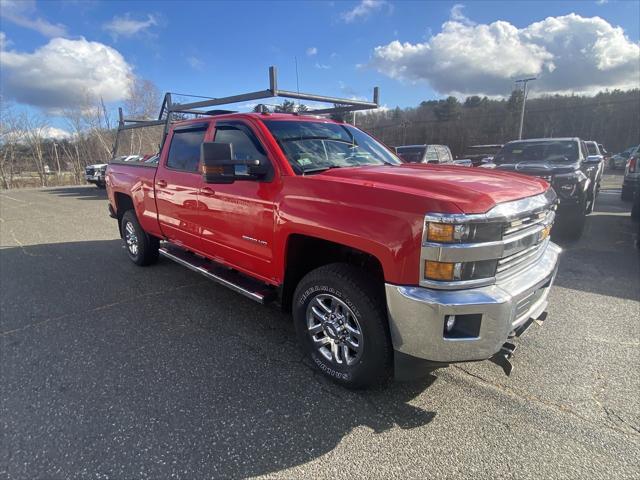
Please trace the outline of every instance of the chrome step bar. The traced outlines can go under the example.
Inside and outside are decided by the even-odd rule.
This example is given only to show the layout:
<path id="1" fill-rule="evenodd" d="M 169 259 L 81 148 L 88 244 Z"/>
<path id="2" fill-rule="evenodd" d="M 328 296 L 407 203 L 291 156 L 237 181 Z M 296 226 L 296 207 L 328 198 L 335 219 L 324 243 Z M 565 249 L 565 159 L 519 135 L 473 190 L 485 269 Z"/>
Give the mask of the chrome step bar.
<path id="1" fill-rule="evenodd" d="M 259 303 L 264 304 L 268 303 L 277 297 L 275 288 L 247 276 L 235 270 L 228 268 L 171 244 L 164 243 L 159 250 L 160 255 L 186 267 L 218 283 Z"/>

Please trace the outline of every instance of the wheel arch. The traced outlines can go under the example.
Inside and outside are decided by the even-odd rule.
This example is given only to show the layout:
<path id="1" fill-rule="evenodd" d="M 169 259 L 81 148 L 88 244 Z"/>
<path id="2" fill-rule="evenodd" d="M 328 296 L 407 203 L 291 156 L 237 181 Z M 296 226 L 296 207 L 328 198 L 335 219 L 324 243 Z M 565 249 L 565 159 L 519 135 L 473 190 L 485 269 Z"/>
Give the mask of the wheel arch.
<path id="1" fill-rule="evenodd" d="M 343 263 L 355 266 L 362 269 L 371 275 L 371 279 L 378 285 L 381 298 L 384 298 L 384 275 L 383 264 L 377 256 L 363 250 L 347 245 L 304 234 L 291 233 L 287 238 L 284 258 L 285 262 L 284 280 L 281 289 L 281 302 L 283 311 L 291 311 L 293 294 L 298 283 L 309 272 L 322 266 L 333 263 Z"/>

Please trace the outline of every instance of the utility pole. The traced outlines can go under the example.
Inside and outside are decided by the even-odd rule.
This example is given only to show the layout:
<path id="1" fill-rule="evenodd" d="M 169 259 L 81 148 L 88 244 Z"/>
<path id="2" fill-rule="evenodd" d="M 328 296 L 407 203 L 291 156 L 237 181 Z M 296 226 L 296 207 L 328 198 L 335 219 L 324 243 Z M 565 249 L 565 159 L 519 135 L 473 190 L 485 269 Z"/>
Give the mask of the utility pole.
<path id="1" fill-rule="evenodd" d="M 528 78 L 522 79 L 514 81 L 517 84 L 522 82 L 523 88 L 523 98 L 520 118 L 519 133 L 518 139 L 522 139 L 523 127 L 524 118 L 526 101 L 527 97 L 527 86 L 528 82 L 532 81 L 537 79 L 537 77 L 532 77 Z"/>

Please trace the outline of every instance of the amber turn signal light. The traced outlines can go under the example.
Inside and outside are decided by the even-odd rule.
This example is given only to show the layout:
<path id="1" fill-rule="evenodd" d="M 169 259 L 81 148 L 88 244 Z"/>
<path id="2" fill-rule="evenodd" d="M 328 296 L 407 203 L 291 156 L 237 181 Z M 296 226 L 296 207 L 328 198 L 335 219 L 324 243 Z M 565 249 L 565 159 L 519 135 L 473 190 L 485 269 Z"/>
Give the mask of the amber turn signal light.
<path id="1" fill-rule="evenodd" d="M 426 260 L 424 267 L 424 273 L 425 279 L 434 280 L 446 281 L 450 281 L 454 280 L 454 263 L 439 262 L 435 261 Z"/>
<path id="2" fill-rule="evenodd" d="M 427 233 L 427 237 L 428 241 L 437 242 L 454 242 L 454 225 L 450 224 L 435 223 L 431 222 L 428 225 Z"/>

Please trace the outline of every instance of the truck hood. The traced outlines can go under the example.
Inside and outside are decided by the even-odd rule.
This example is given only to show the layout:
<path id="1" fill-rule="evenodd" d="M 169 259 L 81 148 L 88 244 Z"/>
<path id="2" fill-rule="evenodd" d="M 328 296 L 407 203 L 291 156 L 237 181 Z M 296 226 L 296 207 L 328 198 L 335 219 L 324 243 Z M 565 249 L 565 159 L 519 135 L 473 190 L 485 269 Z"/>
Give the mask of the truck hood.
<path id="1" fill-rule="evenodd" d="M 549 186 L 544 180 L 515 174 L 486 169 L 452 166 L 409 164 L 394 166 L 366 166 L 362 167 L 331 169 L 316 176 L 322 179 L 397 191 L 443 202 L 450 202 L 463 213 L 484 213 L 497 204 L 543 193 Z"/>
<path id="2" fill-rule="evenodd" d="M 543 176 L 548 177 L 553 175 L 573 172 L 580 168 L 578 163 L 556 162 L 524 162 L 497 164 L 496 169 L 504 171 L 515 172 L 526 175 L 537 176 Z"/>

